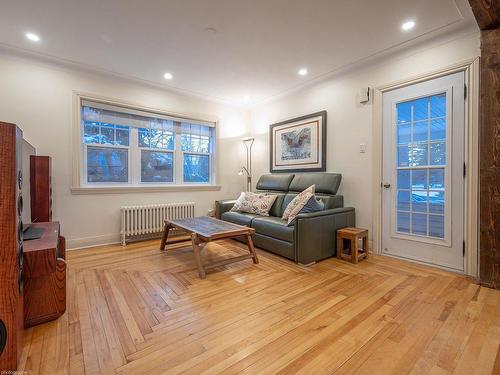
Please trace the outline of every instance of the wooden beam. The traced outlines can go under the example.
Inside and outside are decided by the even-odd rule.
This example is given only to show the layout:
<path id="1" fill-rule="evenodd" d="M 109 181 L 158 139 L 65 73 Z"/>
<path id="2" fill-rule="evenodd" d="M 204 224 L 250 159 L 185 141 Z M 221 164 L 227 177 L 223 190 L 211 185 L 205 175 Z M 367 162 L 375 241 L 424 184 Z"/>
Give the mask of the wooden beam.
<path id="1" fill-rule="evenodd" d="M 480 143 L 479 147 L 480 153 L 480 275 L 481 283 L 495 288 L 500 287 L 500 150 L 500 28 L 492 30 L 482 30 L 481 35 L 481 67 L 480 74 L 481 78 L 480 87 Z"/>
<path id="2" fill-rule="evenodd" d="M 481 284 L 495 288 L 500 287 L 500 0 L 469 0 L 477 22 L 481 30 L 481 56 L 480 81 L 479 126 L 480 179 L 479 183 L 480 197 L 480 241 L 479 246 L 480 252 L 479 259 L 480 265 L 479 274 Z"/>
<path id="3" fill-rule="evenodd" d="M 474 15 L 479 26 L 481 30 L 486 30 L 495 29 L 500 27 L 500 0 L 469 0 L 469 4 L 471 5 Z"/>

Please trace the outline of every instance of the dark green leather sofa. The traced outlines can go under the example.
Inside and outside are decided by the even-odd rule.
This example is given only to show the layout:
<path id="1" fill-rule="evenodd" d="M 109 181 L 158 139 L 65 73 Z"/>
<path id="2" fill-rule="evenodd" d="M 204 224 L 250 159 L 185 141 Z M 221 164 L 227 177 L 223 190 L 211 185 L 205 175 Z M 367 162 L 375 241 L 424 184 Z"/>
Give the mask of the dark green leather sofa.
<path id="1" fill-rule="evenodd" d="M 265 174 L 261 176 L 256 186 L 256 192 L 267 192 L 279 195 L 271 208 L 269 217 L 260 216 L 253 214 L 237 212 L 230 212 L 235 200 L 216 201 L 216 209 L 217 217 L 223 220 L 254 228 L 256 232 L 253 236 L 254 244 L 261 248 L 285 257 L 301 264 L 309 264 L 336 255 L 336 231 L 342 228 L 355 225 L 355 210 L 351 207 L 343 207 L 343 196 L 336 194 L 341 182 L 341 174 L 331 173 L 311 173 L 279 174 Z M 289 226 L 281 217 L 286 207 L 297 194 L 313 184 L 316 184 L 316 197 L 321 198 L 325 205 L 325 210 L 318 212 L 303 214 L 299 214 L 296 218 L 293 226 Z"/>

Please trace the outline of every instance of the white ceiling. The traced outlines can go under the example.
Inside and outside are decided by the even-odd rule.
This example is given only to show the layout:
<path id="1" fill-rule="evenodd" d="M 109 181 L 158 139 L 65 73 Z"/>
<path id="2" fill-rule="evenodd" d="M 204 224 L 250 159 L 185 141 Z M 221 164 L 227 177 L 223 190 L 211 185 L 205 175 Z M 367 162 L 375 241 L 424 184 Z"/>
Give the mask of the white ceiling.
<path id="1" fill-rule="evenodd" d="M 90 68 L 161 85 L 193 94 L 237 104 L 242 102 L 247 94 L 254 103 L 284 93 L 356 62 L 428 37 L 476 27 L 467 0 L 162 0 L 0 0 L 0 45 L 44 55 Z M 409 19 L 416 20 L 416 27 L 407 33 L 400 30 L 402 22 Z M 38 43 L 29 42 L 24 35 L 28 30 L 39 34 L 42 40 Z M 297 74 L 299 67 L 307 67 L 310 74 L 303 78 Z M 167 81 L 162 77 L 166 71 L 175 75 L 173 80 Z"/>

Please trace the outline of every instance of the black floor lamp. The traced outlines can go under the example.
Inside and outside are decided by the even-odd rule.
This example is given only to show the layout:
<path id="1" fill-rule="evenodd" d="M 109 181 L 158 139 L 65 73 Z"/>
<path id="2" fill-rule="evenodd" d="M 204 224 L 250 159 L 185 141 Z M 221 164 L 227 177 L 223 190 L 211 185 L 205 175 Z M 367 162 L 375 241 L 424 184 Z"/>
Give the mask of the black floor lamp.
<path id="1" fill-rule="evenodd" d="M 246 148 L 246 166 L 242 167 L 238 174 L 242 176 L 245 171 L 247 177 L 246 188 L 247 191 L 251 191 L 252 187 L 252 171 L 251 154 L 252 146 L 254 142 L 254 138 L 252 137 L 248 137 L 250 138 L 244 138 L 242 141 L 244 144 Z"/>

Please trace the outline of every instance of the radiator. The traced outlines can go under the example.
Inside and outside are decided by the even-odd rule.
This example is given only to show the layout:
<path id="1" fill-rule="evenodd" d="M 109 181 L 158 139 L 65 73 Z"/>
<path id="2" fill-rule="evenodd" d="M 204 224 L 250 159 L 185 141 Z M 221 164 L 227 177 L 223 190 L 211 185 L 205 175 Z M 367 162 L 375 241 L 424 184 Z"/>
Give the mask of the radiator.
<path id="1" fill-rule="evenodd" d="M 170 220 L 185 218 L 194 217 L 195 209 L 195 202 L 187 202 L 185 203 L 175 203 L 132 206 L 127 206 L 121 207 L 121 241 L 123 246 L 131 240 L 139 240 L 160 237 L 163 232 L 165 218 Z M 176 232 L 171 231 L 172 235 Z"/>

